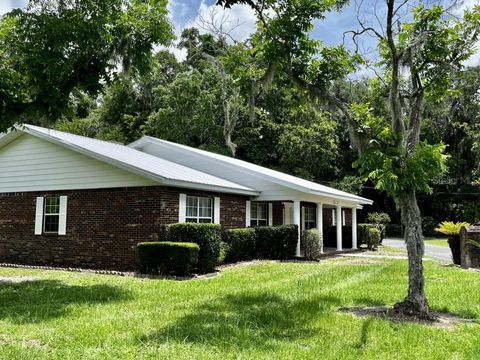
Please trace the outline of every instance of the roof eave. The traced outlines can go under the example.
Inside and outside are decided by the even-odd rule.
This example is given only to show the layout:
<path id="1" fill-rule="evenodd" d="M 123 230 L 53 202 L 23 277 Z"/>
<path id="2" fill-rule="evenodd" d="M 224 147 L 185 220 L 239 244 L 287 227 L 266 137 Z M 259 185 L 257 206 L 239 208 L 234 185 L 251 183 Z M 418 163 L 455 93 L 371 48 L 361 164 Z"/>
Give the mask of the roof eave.
<path id="1" fill-rule="evenodd" d="M 255 171 L 246 169 L 244 171 L 249 173 L 253 173 L 257 176 L 261 177 L 279 185 L 287 187 L 291 189 L 306 193 L 309 193 L 314 195 L 318 195 L 339 200 L 343 200 L 353 202 L 358 204 L 367 205 L 372 205 L 373 201 L 365 198 L 354 196 L 353 197 L 340 195 L 335 194 L 316 190 L 280 179 L 270 176 L 266 176 Z M 166 144 L 166 142 L 156 138 L 146 135 L 144 135 L 139 139 L 129 144 L 128 146 L 134 148 L 139 148 L 139 145 L 142 145 L 146 143 L 157 144 Z M 222 160 L 216 159 L 226 166 L 230 166 L 236 169 L 239 168 Z"/>
<path id="2" fill-rule="evenodd" d="M 64 147 L 66 147 L 82 154 L 117 167 L 158 182 L 161 184 L 166 185 L 197 189 L 200 190 L 206 190 L 222 192 L 249 195 L 258 195 L 259 193 L 253 190 L 234 188 L 184 181 L 166 178 L 152 173 L 135 166 L 130 165 L 107 156 L 105 156 L 89 150 L 67 141 L 61 140 L 30 128 L 16 126 L 17 130 L 43 139 Z"/>

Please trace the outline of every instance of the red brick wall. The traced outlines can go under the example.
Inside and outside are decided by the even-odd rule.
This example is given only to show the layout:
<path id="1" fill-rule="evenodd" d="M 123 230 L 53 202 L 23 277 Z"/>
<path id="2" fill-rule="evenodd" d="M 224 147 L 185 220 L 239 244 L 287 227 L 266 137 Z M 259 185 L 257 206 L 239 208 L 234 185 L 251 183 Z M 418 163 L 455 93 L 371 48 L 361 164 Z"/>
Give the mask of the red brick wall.
<path id="1" fill-rule="evenodd" d="M 156 186 L 145 187 L 86 190 L 0 194 L 0 262 L 107 269 L 132 270 L 136 268 L 136 246 L 137 242 L 157 240 L 161 225 L 178 222 L 179 193 L 198 195 L 221 196 L 221 224 L 226 228 L 245 227 L 245 206 L 247 197 L 227 194 L 219 194 Z M 63 195 L 68 196 L 67 219 L 67 233 L 64 237 L 53 234 L 34 235 L 36 196 Z"/>

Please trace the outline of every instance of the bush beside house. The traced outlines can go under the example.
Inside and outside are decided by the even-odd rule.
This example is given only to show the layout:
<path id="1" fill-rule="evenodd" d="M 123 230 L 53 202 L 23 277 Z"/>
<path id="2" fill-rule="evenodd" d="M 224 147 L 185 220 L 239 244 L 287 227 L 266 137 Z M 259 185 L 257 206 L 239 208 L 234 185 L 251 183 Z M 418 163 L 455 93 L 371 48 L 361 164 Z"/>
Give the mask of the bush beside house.
<path id="1" fill-rule="evenodd" d="M 272 259 L 278 259 L 280 260 L 292 258 L 295 254 L 296 247 L 297 243 L 298 229 L 297 225 L 282 225 L 283 226 L 246 228 L 227 230 L 224 235 L 224 240 L 226 243 L 227 252 L 225 258 L 227 262 L 241 261 L 250 260 L 255 258 Z"/>
<path id="2" fill-rule="evenodd" d="M 193 268 L 197 265 L 198 261 L 200 248 L 198 244 L 185 242 L 184 243 L 174 242 L 144 242 L 137 245 L 141 273 L 156 274 L 167 274 L 186 275 L 190 273 Z"/>
<path id="3" fill-rule="evenodd" d="M 291 258 L 294 256 L 298 239 L 298 225 L 281 225 L 283 226 L 265 227 L 259 227 L 255 228 L 256 242 L 256 250 L 258 258 L 271 259 L 277 259 L 282 260 Z"/>
<path id="4" fill-rule="evenodd" d="M 305 232 L 303 237 L 304 241 L 304 255 L 306 259 L 310 260 L 314 260 L 319 258 L 321 254 L 322 250 L 322 245 L 323 241 L 322 236 L 317 229 L 310 229 Z"/>
<path id="5" fill-rule="evenodd" d="M 216 224 L 179 223 L 175 223 L 166 226 L 164 234 L 166 241 L 173 242 L 192 242 L 197 244 L 200 248 L 197 270 L 201 273 L 206 273 L 214 271 L 218 263 L 221 248 L 222 230 L 220 225 Z"/>
<path id="6" fill-rule="evenodd" d="M 233 262 L 249 260 L 256 258 L 256 239 L 255 228 L 241 228 L 239 229 L 225 230 L 223 240 L 226 245 L 225 256 L 225 262 Z"/>
<path id="7" fill-rule="evenodd" d="M 294 257 L 297 244 L 298 229 L 297 225 L 285 225 L 273 227 L 264 227 L 233 229 L 222 232 L 220 225 L 214 224 L 178 223 L 165 226 L 160 235 L 165 241 L 158 242 L 140 243 L 138 248 L 140 267 L 140 272 L 168 274 L 166 273 L 187 274 L 196 266 L 196 270 L 200 273 L 212 272 L 223 259 L 227 262 L 233 262 L 249 260 L 256 258 L 285 260 Z M 311 239 L 315 238 L 315 243 L 318 248 L 318 235 L 312 234 Z M 309 253 L 315 255 L 317 251 L 312 245 L 312 249 Z"/>

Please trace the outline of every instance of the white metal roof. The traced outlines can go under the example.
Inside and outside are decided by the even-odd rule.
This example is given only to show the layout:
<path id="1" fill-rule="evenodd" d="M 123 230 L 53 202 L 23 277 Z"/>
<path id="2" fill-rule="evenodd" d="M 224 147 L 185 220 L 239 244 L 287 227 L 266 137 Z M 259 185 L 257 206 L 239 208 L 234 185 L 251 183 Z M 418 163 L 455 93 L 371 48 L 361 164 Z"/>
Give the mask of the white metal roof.
<path id="1" fill-rule="evenodd" d="M 145 136 L 129 145 L 134 148 L 140 148 L 147 143 L 153 143 L 167 148 L 176 150 L 183 153 L 187 152 L 195 156 L 205 157 L 225 166 L 231 166 L 237 168 L 241 168 L 259 177 L 284 186 L 311 194 L 336 198 L 351 201 L 360 204 L 373 204 L 371 200 L 330 187 L 287 174 L 238 159 L 210 152 L 148 136 Z M 241 182 L 241 178 L 237 181 Z"/>
<path id="2" fill-rule="evenodd" d="M 0 138 L 0 146 L 8 141 L 9 134 L 13 138 L 18 136 L 18 132 L 23 132 L 66 147 L 96 159 L 152 179 L 156 180 L 165 185 L 215 191 L 235 193 L 249 195 L 258 195 L 257 191 L 239 184 L 181 165 L 137 150 L 128 146 L 67 133 L 31 125 L 15 126 L 17 131 L 13 130 L 8 134 Z"/>

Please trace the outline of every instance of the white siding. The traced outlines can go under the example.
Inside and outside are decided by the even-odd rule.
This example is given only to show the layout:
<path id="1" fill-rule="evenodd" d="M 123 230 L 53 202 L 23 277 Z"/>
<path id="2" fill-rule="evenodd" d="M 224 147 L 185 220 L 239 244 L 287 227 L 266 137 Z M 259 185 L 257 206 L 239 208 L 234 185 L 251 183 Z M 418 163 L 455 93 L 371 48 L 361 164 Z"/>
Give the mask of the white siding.
<path id="1" fill-rule="evenodd" d="M 81 189 L 157 185 L 154 181 L 137 175 L 78 153 L 47 141 L 25 134 L 20 137 L 0 150 L 0 193 L 11 192 Z"/>

